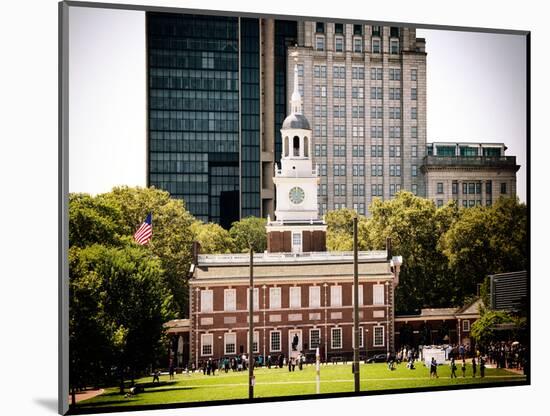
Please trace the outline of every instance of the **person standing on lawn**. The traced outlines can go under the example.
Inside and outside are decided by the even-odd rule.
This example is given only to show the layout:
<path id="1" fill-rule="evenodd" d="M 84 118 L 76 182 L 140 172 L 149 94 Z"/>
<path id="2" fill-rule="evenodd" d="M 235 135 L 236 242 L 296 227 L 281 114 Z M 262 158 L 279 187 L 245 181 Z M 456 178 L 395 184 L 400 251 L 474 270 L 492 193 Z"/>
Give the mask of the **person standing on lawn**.
<path id="1" fill-rule="evenodd" d="M 431 358 L 430 369 L 430 378 L 438 378 L 437 371 L 437 363 L 434 356 Z"/>
<path id="2" fill-rule="evenodd" d="M 477 365 L 475 355 L 472 359 L 472 364 L 473 378 L 475 378 L 477 370 Z"/>
<path id="3" fill-rule="evenodd" d="M 466 362 L 464 357 L 462 360 L 462 365 L 461 369 L 462 369 L 463 378 L 465 378 L 466 374 Z"/>
<path id="4" fill-rule="evenodd" d="M 484 378 L 483 377 L 485 376 L 485 359 L 482 355 L 479 359 L 480 377 Z"/>
<path id="5" fill-rule="evenodd" d="M 451 378 L 457 378 L 456 371 L 457 367 L 456 365 L 454 355 L 451 359 L 450 365 L 451 371 Z"/>

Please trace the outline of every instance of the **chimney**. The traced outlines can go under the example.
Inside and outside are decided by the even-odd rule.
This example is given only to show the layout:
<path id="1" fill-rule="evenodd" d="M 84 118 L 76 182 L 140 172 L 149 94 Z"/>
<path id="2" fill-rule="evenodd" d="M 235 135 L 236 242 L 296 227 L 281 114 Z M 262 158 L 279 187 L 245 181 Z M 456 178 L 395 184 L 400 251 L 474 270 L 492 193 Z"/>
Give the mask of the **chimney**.
<path id="1" fill-rule="evenodd" d="M 391 237 L 387 237 L 386 240 L 386 246 L 387 256 L 387 260 L 391 260 L 392 258 L 392 252 Z"/>

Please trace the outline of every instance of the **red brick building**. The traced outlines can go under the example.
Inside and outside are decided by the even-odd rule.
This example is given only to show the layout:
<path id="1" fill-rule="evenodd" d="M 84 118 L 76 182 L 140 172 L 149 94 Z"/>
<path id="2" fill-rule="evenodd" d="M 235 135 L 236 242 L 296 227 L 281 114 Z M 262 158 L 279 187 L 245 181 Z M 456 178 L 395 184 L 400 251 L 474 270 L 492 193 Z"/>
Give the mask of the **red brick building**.
<path id="1" fill-rule="evenodd" d="M 454 345 L 473 345 L 470 335 L 470 330 L 472 325 L 480 316 L 481 298 L 461 308 L 440 308 L 422 309 L 420 313 L 415 315 L 406 315 L 396 316 L 395 321 L 396 348 L 406 345 L 412 346 L 423 345 L 456 344 Z"/>
<path id="2" fill-rule="evenodd" d="M 307 355 L 314 355 L 316 347 L 320 348 L 322 359 L 349 358 L 353 355 L 353 304 L 353 252 L 326 252 L 326 224 L 318 215 L 317 186 L 319 182 L 318 169 L 313 167 L 311 160 L 311 130 L 308 120 L 302 115 L 300 94 L 296 89 L 292 95 L 292 112 L 285 120 L 281 131 L 283 142 L 281 167 L 276 166 L 274 179 L 277 193 L 277 204 L 274 221 L 268 218 L 267 229 L 268 251 L 254 255 L 253 319 L 254 329 L 254 354 L 265 356 L 288 356 L 301 351 Z M 198 254 L 190 281 L 190 361 L 197 363 L 206 359 L 240 355 L 248 352 L 248 320 L 249 254 L 205 255 Z M 399 279 L 400 257 L 393 257 L 386 251 L 360 252 L 358 257 L 359 285 L 360 355 L 365 356 L 367 352 L 394 350 L 394 291 Z M 292 341 L 298 343 L 295 353 L 292 347 Z"/>

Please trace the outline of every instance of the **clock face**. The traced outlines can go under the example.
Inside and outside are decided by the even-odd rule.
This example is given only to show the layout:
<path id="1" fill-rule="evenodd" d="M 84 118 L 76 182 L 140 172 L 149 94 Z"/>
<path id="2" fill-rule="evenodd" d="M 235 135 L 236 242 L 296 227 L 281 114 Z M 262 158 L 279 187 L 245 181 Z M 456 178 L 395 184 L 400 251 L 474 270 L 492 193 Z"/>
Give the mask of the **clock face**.
<path id="1" fill-rule="evenodd" d="M 299 187 L 294 187 L 289 191 L 289 195 L 290 201 L 294 204 L 299 204 L 303 202 L 305 195 L 305 193 L 303 189 Z"/>

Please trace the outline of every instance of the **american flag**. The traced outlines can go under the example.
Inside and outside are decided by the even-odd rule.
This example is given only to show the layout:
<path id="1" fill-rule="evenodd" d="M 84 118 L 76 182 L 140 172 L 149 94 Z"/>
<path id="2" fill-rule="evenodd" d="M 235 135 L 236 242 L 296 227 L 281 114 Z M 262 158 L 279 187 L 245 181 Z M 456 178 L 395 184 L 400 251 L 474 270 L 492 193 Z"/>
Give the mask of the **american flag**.
<path id="1" fill-rule="evenodd" d="M 134 234 L 134 239 L 137 243 L 141 245 L 145 245 L 149 243 L 152 237 L 152 215 L 153 214 L 149 213 L 145 220 Z"/>

